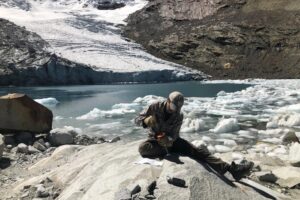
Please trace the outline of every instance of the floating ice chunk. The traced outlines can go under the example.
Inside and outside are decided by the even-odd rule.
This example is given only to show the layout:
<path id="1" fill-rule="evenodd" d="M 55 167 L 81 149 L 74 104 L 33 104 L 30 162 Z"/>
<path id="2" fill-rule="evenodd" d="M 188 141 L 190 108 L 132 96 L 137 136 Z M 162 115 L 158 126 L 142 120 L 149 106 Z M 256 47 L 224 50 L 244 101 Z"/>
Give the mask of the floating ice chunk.
<path id="1" fill-rule="evenodd" d="M 88 128 L 87 126 L 87 130 L 90 131 L 98 131 L 100 130 L 113 128 L 121 126 L 121 123 L 119 122 L 110 122 L 112 123 L 98 124 L 90 125 Z"/>
<path id="2" fill-rule="evenodd" d="M 137 112 L 133 109 L 114 109 L 106 111 L 98 109 L 99 108 L 94 108 L 93 110 L 86 114 L 75 118 L 78 120 L 95 120 L 102 117 L 110 118 L 117 117 L 122 117 L 126 114 L 134 113 Z"/>
<path id="3" fill-rule="evenodd" d="M 293 115 L 289 115 L 281 116 L 283 117 L 279 118 L 278 125 L 281 126 L 285 126 L 289 127 L 298 126 L 300 125 L 300 114 L 291 114 Z"/>
<path id="4" fill-rule="evenodd" d="M 200 140 L 194 140 L 192 143 L 194 146 L 199 147 L 203 145 L 207 146 L 206 145 L 206 143 L 204 141 Z"/>
<path id="5" fill-rule="evenodd" d="M 137 103 L 118 103 L 120 104 L 116 104 L 112 106 L 112 109 L 127 109 L 127 110 L 139 108 L 137 107 L 141 106 Z"/>
<path id="6" fill-rule="evenodd" d="M 82 132 L 83 132 L 81 128 L 76 128 L 72 126 L 65 126 L 63 127 L 64 131 L 71 133 L 75 135 L 82 134 Z"/>
<path id="7" fill-rule="evenodd" d="M 134 100 L 133 103 L 143 104 L 145 105 L 149 105 L 156 102 L 165 100 L 165 98 L 153 95 L 148 95 L 144 97 L 139 97 Z"/>
<path id="8" fill-rule="evenodd" d="M 238 131 L 237 133 L 239 136 L 240 137 L 252 139 L 255 139 L 257 134 L 257 132 L 242 130 Z"/>
<path id="9" fill-rule="evenodd" d="M 261 141 L 266 142 L 276 144 L 281 144 L 281 139 L 279 138 L 268 138 L 264 139 Z"/>
<path id="10" fill-rule="evenodd" d="M 278 128 L 280 129 L 276 129 L 260 130 L 258 132 L 259 134 L 270 135 L 281 135 L 285 133 L 289 132 L 289 129 L 284 129 Z"/>
<path id="11" fill-rule="evenodd" d="M 228 118 L 230 119 L 221 119 L 213 130 L 213 132 L 218 133 L 225 133 L 237 131 L 239 130 L 238 122 L 237 119 L 233 118 Z"/>
<path id="12" fill-rule="evenodd" d="M 56 121 L 64 119 L 62 116 L 55 116 L 54 119 Z"/>
<path id="13" fill-rule="evenodd" d="M 52 97 L 48 97 L 50 98 L 35 99 L 36 102 L 41 104 L 47 107 L 55 107 L 59 102 L 60 101 L 56 101 L 58 100 Z"/>
<path id="14" fill-rule="evenodd" d="M 237 144 L 234 140 L 226 139 L 224 141 L 224 145 L 227 146 L 232 147 L 237 146 Z"/>
<path id="15" fill-rule="evenodd" d="M 210 153 L 215 153 L 216 151 L 215 147 L 212 145 L 208 145 L 207 148 L 208 149 Z"/>
<path id="16" fill-rule="evenodd" d="M 224 109 L 212 110 L 214 109 L 209 109 L 207 112 L 207 114 L 221 116 L 235 116 L 240 114 L 240 111 L 236 110 Z"/>
<path id="17" fill-rule="evenodd" d="M 75 118 L 78 120 L 94 120 L 100 117 L 101 113 L 101 110 L 97 108 L 94 108 L 93 110 L 86 114 Z"/>
<path id="18" fill-rule="evenodd" d="M 202 139 L 204 142 L 209 142 L 213 141 L 212 138 L 211 138 L 208 136 L 203 136 Z"/>
<path id="19" fill-rule="evenodd" d="M 240 153 L 234 152 L 232 154 L 232 159 L 235 160 L 243 160 L 244 159 L 244 155 Z"/>
<path id="20" fill-rule="evenodd" d="M 233 150 L 232 149 L 226 146 L 222 145 L 215 145 L 216 152 L 223 153 L 229 152 Z"/>
<path id="21" fill-rule="evenodd" d="M 205 122 L 201 119 L 195 119 L 187 118 L 185 119 L 184 119 L 181 130 L 181 132 L 186 133 L 195 132 L 203 130 L 205 130 Z"/>
<path id="22" fill-rule="evenodd" d="M 287 149 L 283 146 L 281 145 L 280 147 L 276 148 L 273 152 L 278 155 L 279 154 L 283 154 L 283 155 L 287 154 Z"/>
<path id="23" fill-rule="evenodd" d="M 225 133 L 223 134 L 218 135 L 222 138 L 229 139 L 235 139 L 237 136 L 233 134 Z"/>
<path id="24" fill-rule="evenodd" d="M 217 96 L 226 96 L 226 92 L 225 91 L 221 91 L 217 93 Z"/>
<path id="25" fill-rule="evenodd" d="M 266 126 L 267 129 L 274 129 L 278 128 L 278 123 L 274 121 L 271 121 L 267 123 Z"/>
<path id="26" fill-rule="evenodd" d="M 277 112 L 282 113 L 286 113 L 291 112 L 300 113 L 300 104 L 293 104 L 295 105 L 291 105 L 285 106 L 283 107 L 278 109 Z"/>

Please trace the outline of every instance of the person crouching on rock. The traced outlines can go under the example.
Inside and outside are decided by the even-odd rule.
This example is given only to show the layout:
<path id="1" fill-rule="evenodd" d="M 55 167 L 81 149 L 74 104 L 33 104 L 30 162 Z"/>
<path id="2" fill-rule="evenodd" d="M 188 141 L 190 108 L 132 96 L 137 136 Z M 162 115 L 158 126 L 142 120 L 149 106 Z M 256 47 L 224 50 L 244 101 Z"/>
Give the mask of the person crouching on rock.
<path id="1" fill-rule="evenodd" d="M 183 119 L 183 115 L 180 111 L 184 103 L 184 96 L 179 92 L 176 91 L 169 94 L 168 99 L 162 102 L 153 103 L 135 119 L 136 124 L 150 130 L 149 139 L 142 143 L 139 147 L 139 152 L 142 157 L 151 158 L 162 157 L 169 153 L 178 153 L 199 161 L 205 162 L 216 171 L 223 176 L 228 170 L 237 181 L 249 174 L 254 164 L 247 161 L 242 164 L 236 164 L 233 162 L 229 164 L 212 155 L 205 146 L 196 147 L 192 144 L 184 139 L 181 138 L 179 134 Z"/>

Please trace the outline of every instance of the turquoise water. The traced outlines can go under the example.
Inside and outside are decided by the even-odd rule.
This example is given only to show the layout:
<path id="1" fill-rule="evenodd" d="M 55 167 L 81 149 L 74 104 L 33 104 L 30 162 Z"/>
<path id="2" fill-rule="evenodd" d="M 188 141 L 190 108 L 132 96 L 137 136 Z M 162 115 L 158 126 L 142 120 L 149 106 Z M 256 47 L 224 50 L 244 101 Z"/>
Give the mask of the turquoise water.
<path id="1" fill-rule="evenodd" d="M 51 97 L 56 99 L 59 103 L 56 105 L 46 104 L 53 112 L 55 118 L 53 126 L 56 127 L 61 127 L 67 125 L 81 128 L 86 132 L 90 134 L 118 135 L 120 131 L 125 131 L 125 135 L 129 133 L 131 134 L 135 132 L 135 127 L 133 127 L 132 119 L 146 106 L 139 105 L 137 107 L 133 102 L 136 98 L 151 95 L 166 97 L 171 92 L 175 90 L 181 91 L 186 97 L 215 97 L 219 91 L 232 92 L 244 89 L 250 86 L 246 84 L 215 84 L 199 82 L 179 82 L 175 83 L 153 84 L 112 85 L 75 86 L 43 87 L 4 87 L 0 88 L 0 95 L 17 92 L 20 93 L 24 93 L 35 99 L 42 99 Z M 111 115 L 106 113 L 105 116 L 99 116 L 91 120 L 79 120 L 75 118 L 81 116 L 96 108 L 102 111 L 114 112 L 114 108 L 113 106 L 122 103 L 129 104 L 134 111 L 123 115 Z"/>

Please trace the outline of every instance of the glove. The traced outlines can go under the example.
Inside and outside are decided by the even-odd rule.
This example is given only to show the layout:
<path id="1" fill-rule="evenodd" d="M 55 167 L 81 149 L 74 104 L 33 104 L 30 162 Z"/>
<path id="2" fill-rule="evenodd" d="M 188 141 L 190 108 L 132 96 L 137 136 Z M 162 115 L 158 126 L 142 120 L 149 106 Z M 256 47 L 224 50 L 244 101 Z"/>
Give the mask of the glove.
<path id="1" fill-rule="evenodd" d="M 157 137 L 157 140 L 159 144 L 160 145 L 164 147 L 172 147 L 173 143 L 173 140 L 164 134 L 165 135 L 163 135 L 159 137 Z"/>
<path id="2" fill-rule="evenodd" d="M 151 128 L 155 126 L 156 124 L 156 117 L 154 116 L 150 116 L 146 118 L 145 117 L 144 121 L 143 121 L 146 126 Z"/>

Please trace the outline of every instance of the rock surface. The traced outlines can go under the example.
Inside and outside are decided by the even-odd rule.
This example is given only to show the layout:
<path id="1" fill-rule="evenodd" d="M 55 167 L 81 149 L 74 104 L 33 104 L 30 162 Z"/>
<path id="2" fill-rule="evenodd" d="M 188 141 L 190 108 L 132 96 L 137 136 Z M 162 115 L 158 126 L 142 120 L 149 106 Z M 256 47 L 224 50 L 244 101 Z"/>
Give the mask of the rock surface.
<path id="1" fill-rule="evenodd" d="M 157 189 L 154 190 L 154 196 L 158 199 L 222 199 L 267 199 L 245 186 L 242 190 L 238 187 L 233 187 L 222 180 L 213 173 L 206 170 L 202 165 L 191 159 L 186 157 L 178 157 L 185 164 L 177 164 L 167 160 L 163 160 L 163 167 L 158 167 L 133 163 L 141 159 L 137 151 L 140 141 L 132 143 L 115 145 L 107 143 L 97 145 L 85 146 L 71 146 L 65 145 L 56 149 L 51 156 L 40 161 L 28 169 L 28 173 L 36 174 L 43 172 L 47 169 L 48 171 L 42 175 L 20 181 L 16 184 L 12 186 L 14 192 L 20 191 L 27 185 L 36 185 L 47 176 L 52 180 L 54 184 L 58 183 L 64 189 L 56 199 L 61 200 L 68 200 L 107 199 L 113 199 L 120 194 L 120 191 L 129 191 L 136 186 L 139 185 L 142 191 L 146 190 L 150 183 L 157 180 Z M 188 188 L 182 188 L 168 184 L 166 178 L 168 176 L 177 177 L 185 180 L 187 184 Z"/>
<path id="2" fill-rule="evenodd" d="M 200 70 L 216 79 L 273 78 L 300 78 L 300 72 L 299 49 L 300 37 L 300 1 L 272 0 L 202 0 L 204 1 L 190 0 L 175 1 L 169 0 L 154 0 L 149 2 L 147 6 L 133 14 L 128 19 L 128 24 L 124 31 L 124 35 L 143 45 L 149 52 L 159 57 Z"/>
<path id="3" fill-rule="evenodd" d="M 299 143 L 295 143 L 291 145 L 289 153 L 289 161 L 291 164 L 292 165 L 298 167 L 300 167 L 300 145 Z"/>
<path id="4" fill-rule="evenodd" d="M 72 130 L 65 128 L 58 128 L 51 130 L 49 135 L 48 138 L 50 143 L 54 146 L 58 146 L 68 144 L 73 144 L 74 142 L 74 138 L 76 133 Z"/>
<path id="5" fill-rule="evenodd" d="M 0 159 L 2 157 L 5 146 L 4 140 L 4 136 L 0 134 Z"/>
<path id="6" fill-rule="evenodd" d="M 9 133 L 14 132 L 21 132 L 28 131 L 34 133 L 38 133 L 49 132 L 52 128 L 53 113 L 49 109 L 38 103 L 26 95 L 22 94 L 8 94 L 8 95 L 0 97 L 0 129 L 2 133 L 7 132 Z"/>

